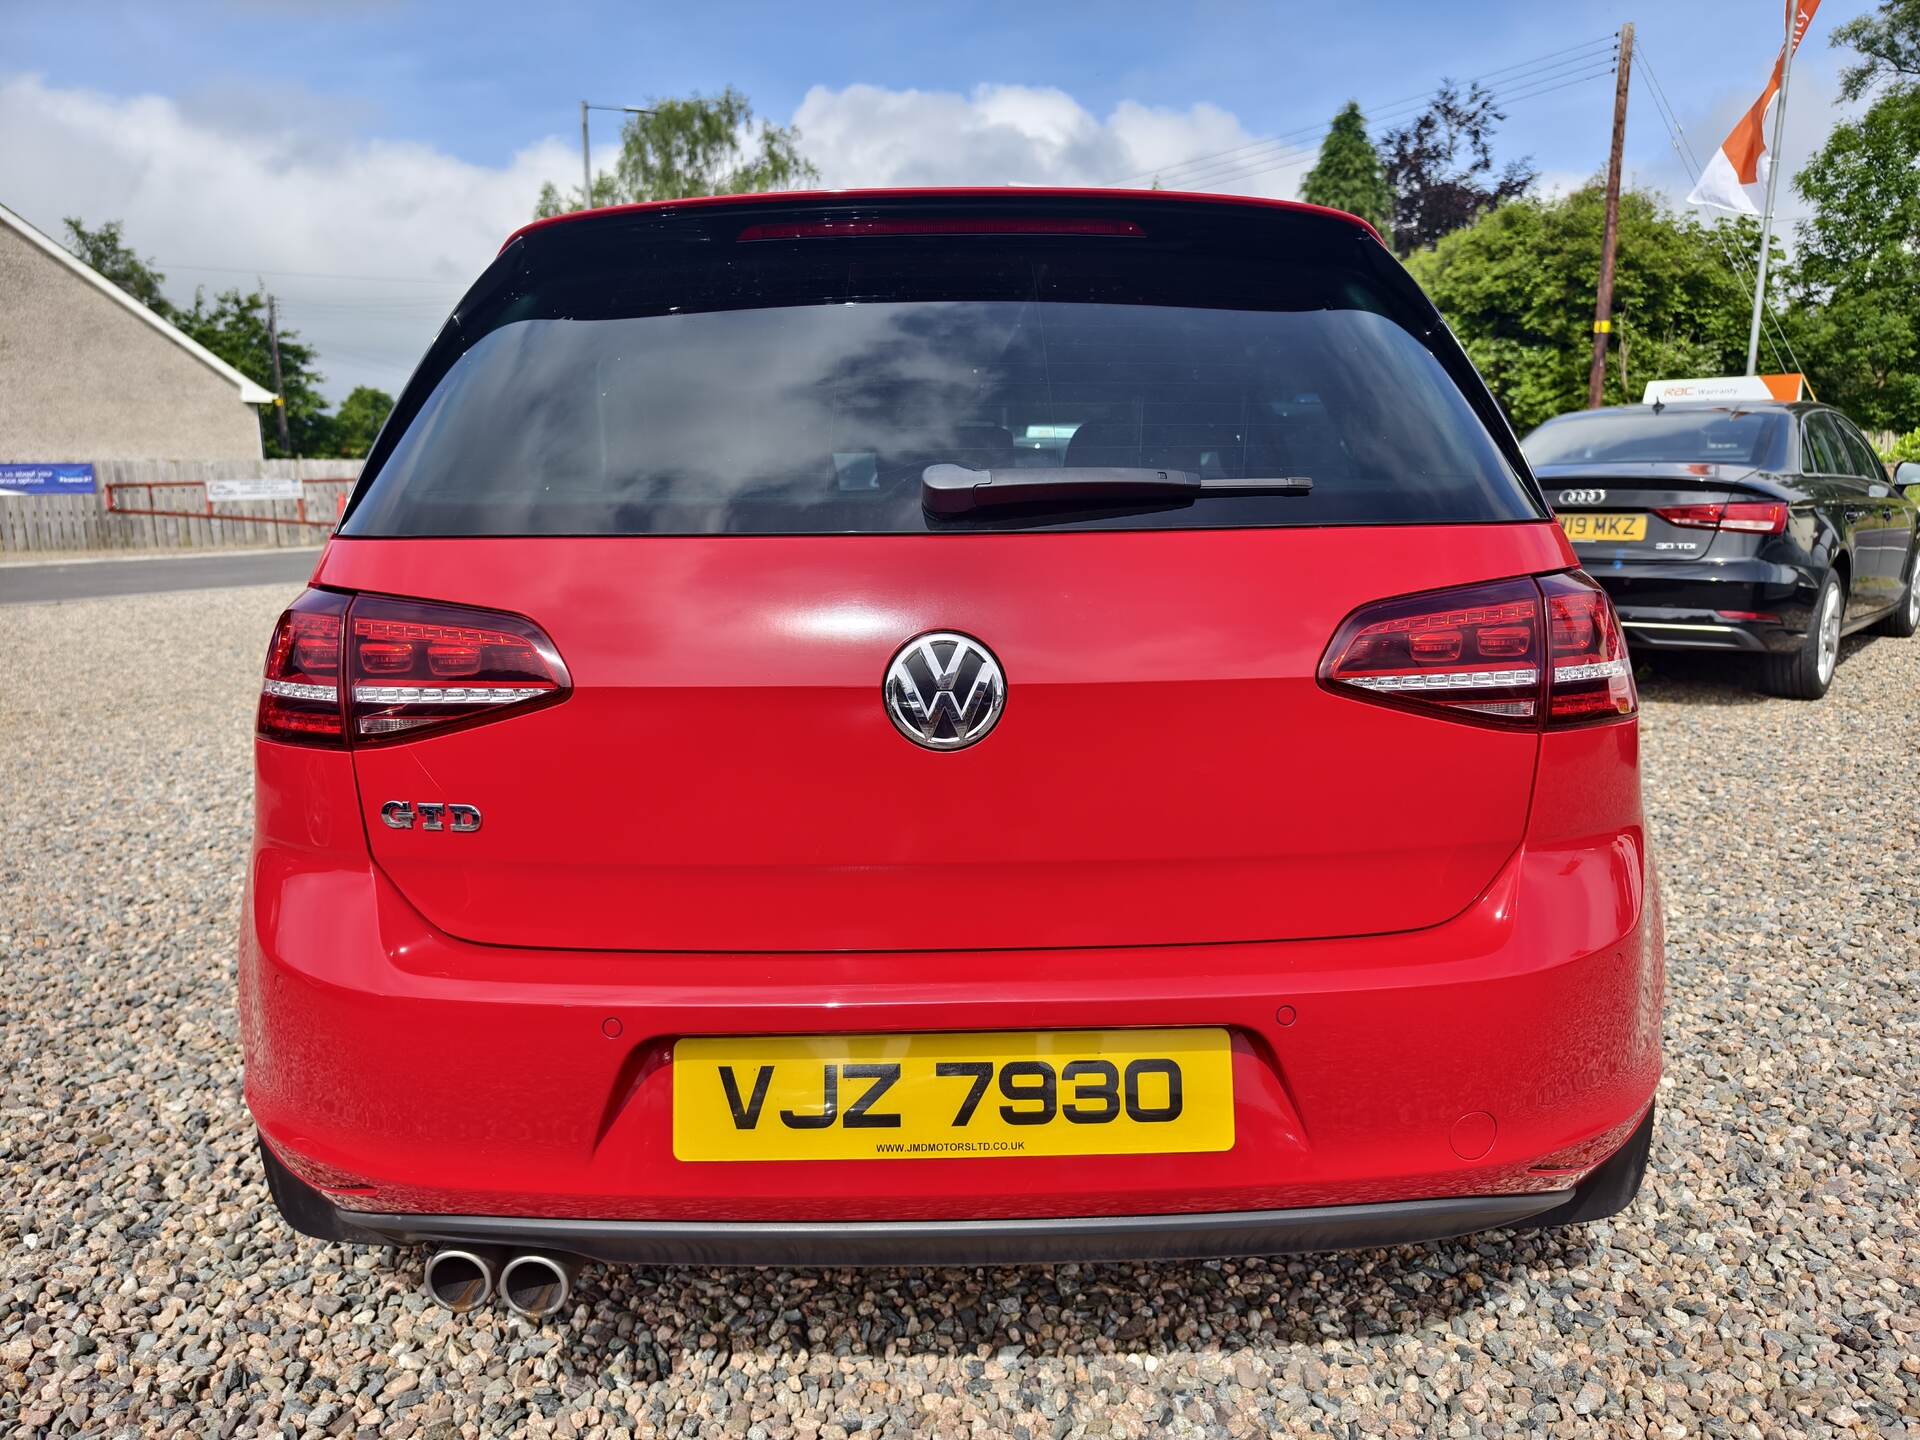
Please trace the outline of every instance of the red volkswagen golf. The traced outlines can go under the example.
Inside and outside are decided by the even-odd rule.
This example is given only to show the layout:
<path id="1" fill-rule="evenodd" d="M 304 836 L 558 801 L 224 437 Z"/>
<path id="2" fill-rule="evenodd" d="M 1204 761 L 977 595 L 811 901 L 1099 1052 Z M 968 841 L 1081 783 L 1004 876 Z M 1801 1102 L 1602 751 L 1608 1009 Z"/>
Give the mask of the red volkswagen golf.
<path id="1" fill-rule="evenodd" d="M 433 1246 L 428 1283 L 443 1303 L 554 1311 L 578 1261 L 913 1264 L 1232 1255 L 1371 1245 L 1605 1217 L 1632 1199 L 1649 1153 L 1663 977 L 1659 903 L 1642 821 L 1635 691 L 1614 612 L 1563 541 L 1505 421 L 1436 312 L 1364 223 L 1308 206 L 1160 193 L 997 190 L 763 196 L 626 207 L 539 223 L 515 235 L 458 306 L 402 395 L 312 581 L 273 633 L 258 710 L 257 815 L 239 963 L 247 1090 L 274 1199 L 295 1228 L 330 1240 Z"/>

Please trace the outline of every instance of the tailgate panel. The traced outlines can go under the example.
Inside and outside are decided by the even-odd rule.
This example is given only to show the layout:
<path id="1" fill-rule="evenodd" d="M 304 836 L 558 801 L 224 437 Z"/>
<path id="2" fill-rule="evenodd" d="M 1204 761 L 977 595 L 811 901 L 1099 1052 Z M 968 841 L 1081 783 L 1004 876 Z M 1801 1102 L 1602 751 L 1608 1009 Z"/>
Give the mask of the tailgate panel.
<path id="1" fill-rule="evenodd" d="M 354 753 L 361 802 L 376 859 L 428 920 L 459 938 L 498 944 L 640 950 L 827 951 L 1144 945 L 1376 933 L 1435 924 L 1466 907 L 1517 845 L 1525 826 L 1538 738 L 1356 703 L 1320 689 L 1314 670 L 1340 619 L 1370 599 L 1566 565 L 1557 526 L 1496 526 L 905 536 L 333 541 L 319 583 L 513 610 L 548 629 L 577 686 L 564 704 L 467 730 Z M 1005 716 L 978 746 L 946 753 L 920 749 L 892 727 L 881 701 L 881 676 L 901 643 L 933 628 L 970 633 L 996 653 L 1008 680 Z M 390 799 L 474 804 L 486 818 L 473 835 L 387 830 L 375 814 Z"/>

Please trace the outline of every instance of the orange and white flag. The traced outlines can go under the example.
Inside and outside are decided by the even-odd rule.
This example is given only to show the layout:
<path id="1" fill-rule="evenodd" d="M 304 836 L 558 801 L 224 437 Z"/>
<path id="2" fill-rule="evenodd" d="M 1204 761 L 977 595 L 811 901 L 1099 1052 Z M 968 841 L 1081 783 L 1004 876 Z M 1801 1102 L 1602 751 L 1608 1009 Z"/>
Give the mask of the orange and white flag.
<path id="1" fill-rule="evenodd" d="M 1688 198 L 1690 204 L 1703 204 L 1741 213 L 1758 215 L 1762 212 L 1773 155 L 1770 148 L 1771 113 L 1778 100 L 1787 53 L 1784 43 L 1765 89 L 1708 162 Z M 1792 43 L 1796 51 L 1821 0 L 1794 0 Z"/>

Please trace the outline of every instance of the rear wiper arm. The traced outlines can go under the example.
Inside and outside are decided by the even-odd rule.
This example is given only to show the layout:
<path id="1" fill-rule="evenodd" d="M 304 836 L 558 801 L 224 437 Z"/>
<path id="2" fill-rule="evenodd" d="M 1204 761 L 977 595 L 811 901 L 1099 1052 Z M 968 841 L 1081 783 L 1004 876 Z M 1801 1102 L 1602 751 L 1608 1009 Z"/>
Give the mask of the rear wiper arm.
<path id="1" fill-rule="evenodd" d="M 1030 504 L 1067 505 L 1115 500 L 1193 499 L 1202 495 L 1241 494 L 1305 495 L 1313 488 L 1310 476 L 1239 479 L 1205 478 L 1187 471 L 1125 467 L 1071 467 L 1016 469 L 975 469 L 943 462 L 927 466 L 922 473 L 922 505 L 936 515 L 954 515 L 984 508 Z"/>

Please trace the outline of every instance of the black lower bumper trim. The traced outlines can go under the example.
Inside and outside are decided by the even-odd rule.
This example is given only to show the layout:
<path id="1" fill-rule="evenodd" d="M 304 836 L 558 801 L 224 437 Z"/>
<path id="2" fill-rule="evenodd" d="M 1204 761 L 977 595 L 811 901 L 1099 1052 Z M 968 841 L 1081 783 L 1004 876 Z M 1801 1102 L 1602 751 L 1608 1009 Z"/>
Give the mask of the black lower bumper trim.
<path id="1" fill-rule="evenodd" d="M 669 1222 L 351 1215 L 353 1223 L 409 1244 L 458 1240 L 554 1250 L 600 1261 L 641 1264 L 866 1266 L 1015 1264 L 1142 1260 L 1181 1260 L 1328 1251 L 1437 1240 L 1520 1222 L 1564 1202 L 1566 1193 L 1465 1198 L 1275 1211 L 1040 1219 L 796 1223 L 790 1222 Z"/>
<path id="2" fill-rule="evenodd" d="M 1777 626 L 1762 626 L 1739 622 L 1728 622 L 1717 619 L 1676 621 L 1670 619 L 1644 620 L 1623 611 L 1620 618 L 1630 648 L 1642 647 L 1661 650 L 1711 651 L 1761 654 L 1800 642 L 1804 638 Z"/>
<path id="3" fill-rule="evenodd" d="M 1450 1198 L 1285 1210 L 1092 1217 L 858 1222 L 671 1222 L 375 1213 L 344 1210 L 290 1173 L 263 1143 L 272 1194 L 286 1218 L 303 1233 L 350 1243 L 427 1244 L 465 1243 L 548 1250 L 611 1263 L 715 1265 L 919 1266 L 1197 1259 L 1318 1252 L 1440 1240 L 1491 1228 L 1514 1226 L 1565 1204 L 1573 1191 Z"/>

